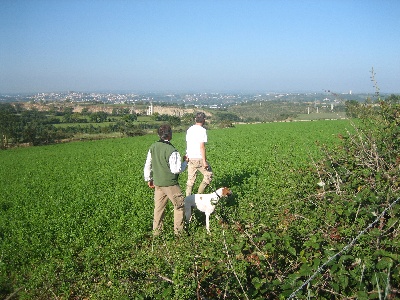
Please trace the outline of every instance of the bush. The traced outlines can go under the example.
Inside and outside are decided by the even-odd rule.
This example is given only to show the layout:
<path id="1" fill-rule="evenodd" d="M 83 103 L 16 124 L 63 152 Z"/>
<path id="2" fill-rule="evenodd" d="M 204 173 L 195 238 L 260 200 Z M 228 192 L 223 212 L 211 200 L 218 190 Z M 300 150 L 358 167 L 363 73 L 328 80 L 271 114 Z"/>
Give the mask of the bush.
<path id="1" fill-rule="evenodd" d="M 295 213 L 291 214 L 293 221 L 288 231 L 292 232 L 292 238 L 301 241 L 296 252 L 302 254 L 291 264 L 295 266 L 292 275 L 288 277 L 292 283 L 286 287 L 290 289 L 300 284 L 292 282 L 303 281 L 317 271 L 318 275 L 311 283 L 312 288 L 305 286 L 300 290 L 298 296 L 305 292 L 317 295 L 323 299 L 353 297 L 365 298 L 384 297 L 388 299 L 399 297 L 400 269 L 400 250 L 398 224 L 399 220 L 400 172 L 399 167 L 400 107 L 391 95 L 390 101 L 380 101 L 379 107 L 370 104 L 356 105 L 358 118 L 353 123 L 353 131 L 339 136 L 342 140 L 341 146 L 331 150 L 325 149 L 326 157 L 316 165 L 320 188 L 317 194 L 310 195 L 304 202 L 304 206 L 294 209 Z M 296 220 L 295 215 L 307 216 L 307 219 Z M 318 269 L 324 260 L 328 262 L 322 269 Z"/>

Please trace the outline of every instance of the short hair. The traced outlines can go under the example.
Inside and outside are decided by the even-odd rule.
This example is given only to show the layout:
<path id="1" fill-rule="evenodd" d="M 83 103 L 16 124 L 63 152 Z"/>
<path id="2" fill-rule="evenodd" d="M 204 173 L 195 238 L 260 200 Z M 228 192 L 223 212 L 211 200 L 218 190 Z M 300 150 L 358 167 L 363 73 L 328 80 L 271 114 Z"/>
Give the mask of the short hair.
<path id="1" fill-rule="evenodd" d="M 161 125 L 158 130 L 158 134 L 161 139 L 167 139 L 167 138 L 172 136 L 172 129 L 170 125 L 166 124 L 162 125 Z"/>
<path id="2" fill-rule="evenodd" d="M 197 114 L 196 112 L 195 118 L 195 122 L 197 123 L 201 123 L 205 121 L 206 116 L 204 112 L 198 112 Z"/>

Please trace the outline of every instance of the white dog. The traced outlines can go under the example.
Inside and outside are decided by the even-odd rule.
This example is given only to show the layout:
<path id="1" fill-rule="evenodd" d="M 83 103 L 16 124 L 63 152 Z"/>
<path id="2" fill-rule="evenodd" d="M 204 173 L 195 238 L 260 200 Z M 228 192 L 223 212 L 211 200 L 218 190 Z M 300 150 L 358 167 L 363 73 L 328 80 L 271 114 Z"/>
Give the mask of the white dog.
<path id="1" fill-rule="evenodd" d="M 192 207 L 197 207 L 197 209 L 205 213 L 206 217 L 206 227 L 208 232 L 210 232 L 209 227 L 209 218 L 211 214 L 215 211 L 215 206 L 218 202 L 221 197 L 225 197 L 232 194 L 231 190 L 226 187 L 223 187 L 210 194 L 193 194 L 186 197 L 184 201 L 185 213 L 186 220 L 187 224 L 191 219 Z"/>

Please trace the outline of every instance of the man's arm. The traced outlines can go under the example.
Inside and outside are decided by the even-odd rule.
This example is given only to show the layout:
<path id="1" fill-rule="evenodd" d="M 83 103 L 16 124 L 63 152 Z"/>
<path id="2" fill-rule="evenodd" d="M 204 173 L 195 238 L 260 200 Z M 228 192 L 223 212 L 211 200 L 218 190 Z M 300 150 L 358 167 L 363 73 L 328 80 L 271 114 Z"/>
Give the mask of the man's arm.
<path id="1" fill-rule="evenodd" d="M 150 188 L 154 188 L 154 186 L 152 176 L 152 161 L 151 152 L 149 151 L 147 155 L 147 156 L 144 168 L 144 178 L 146 182 L 147 180 L 148 185 Z"/>
<path id="2" fill-rule="evenodd" d="M 152 161 L 151 152 L 149 151 L 147 155 L 147 156 L 144 168 L 144 179 L 145 181 L 149 181 L 152 180 Z"/>
<path id="3" fill-rule="evenodd" d="M 200 144 L 200 149 L 202 157 L 203 163 L 203 165 L 207 170 L 208 166 L 208 165 L 206 157 L 206 149 L 205 144 L 206 143 L 202 142 Z"/>
<path id="4" fill-rule="evenodd" d="M 181 157 L 178 151 L 176 151 L 172 153 L 169 159 L 169 163 L 171 172 L 174 174 L 178 174 L 185 171 L 187 166 L 187 162 L 185 156 L 184 159 L 181 163 Z"/>

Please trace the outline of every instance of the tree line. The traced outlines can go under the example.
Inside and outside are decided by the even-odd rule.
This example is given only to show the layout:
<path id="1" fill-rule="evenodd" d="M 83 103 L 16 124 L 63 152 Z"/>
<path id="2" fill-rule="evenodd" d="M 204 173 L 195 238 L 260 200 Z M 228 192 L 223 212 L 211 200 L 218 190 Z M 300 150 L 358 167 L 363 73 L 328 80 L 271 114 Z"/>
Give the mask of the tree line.
<path id="1" fill-rule="evenodd" d="M 85 108 L 81 113 L 73 112 L 73 108 L 67 107 L 60 111 L 40 111 L 36 108 L 30 109 L 26 109 L 19 103 L 14 104 L 8 103 L 0 103 L 0 135 L 1 139 L 0 148 L 4 149 L 22 144 L 37 145 L 42 145 L 56 143 L 62 140 L 71 138 L 78 133 L 90 133 L 88 134 L 118 132 L 130 136 L 144 134 L 143 129 L 146 129 L 151 125 L 147 124 L 133 124 L 137 119 L 137 115 L 123 109 L 115 108 L 111 114 L 102 111 L 96 112 L 90 112 Z M 109 126 L 99 125 L 105 122 L 109 122 Z M 70 124 L 67 126 L 56 126 L 59 124 Z"/>
<path id="2" fill-rule="evenodd" d="M 152 122 L 138 122 L 138 114 L 132 111 L 128 108 L 115 107 L 110 114 L 104 111 L 90 112 L 88 108 L 84 108 L 81 112 L 74 112 L 72 107 L 65 107 L 62 109 L 51 109 L 48 111 L 41 111 L 35 108 L 31 109 L 25 109 L 21 103 L 0 103 L 0 149 L 4 149 L 22 144 L 37 145 L 42 145 L 55 143 L 72 138 L 78 134 L 104 134 L 117 132 L 127 136 L 133 136 L 146 134 L 146 130 L 157 128 L 159 122 L 169 123 L 173 127 L 185 126 L 190 125 L 193 121 L 193 115 L 188 113 L 179 117 L 165 114 L 154 113 L 152 117 Z M 244 119 L 240 117 L 235 113 L 224 110 L 220 110 L 213 113 L 209 119 L 213 125 L 221 128 L 226 127 L 233 127 L 233 122 L 253 121 L 250 119 Z M 364 105 L 369 105 L 374 108 L 373 102 L 367 99 L 366 103 L 361 103 L 354 100 L 345 101 L 346 113 L 348 117 L 359 117 Z M 400 95 L 391 95 L 384 100 L 388 103 L 399 103 Z M 289 117 L 279 110 L 279 120 Z M 58 124 L 66 124 L 63 126 L 58 126 Z"/>

